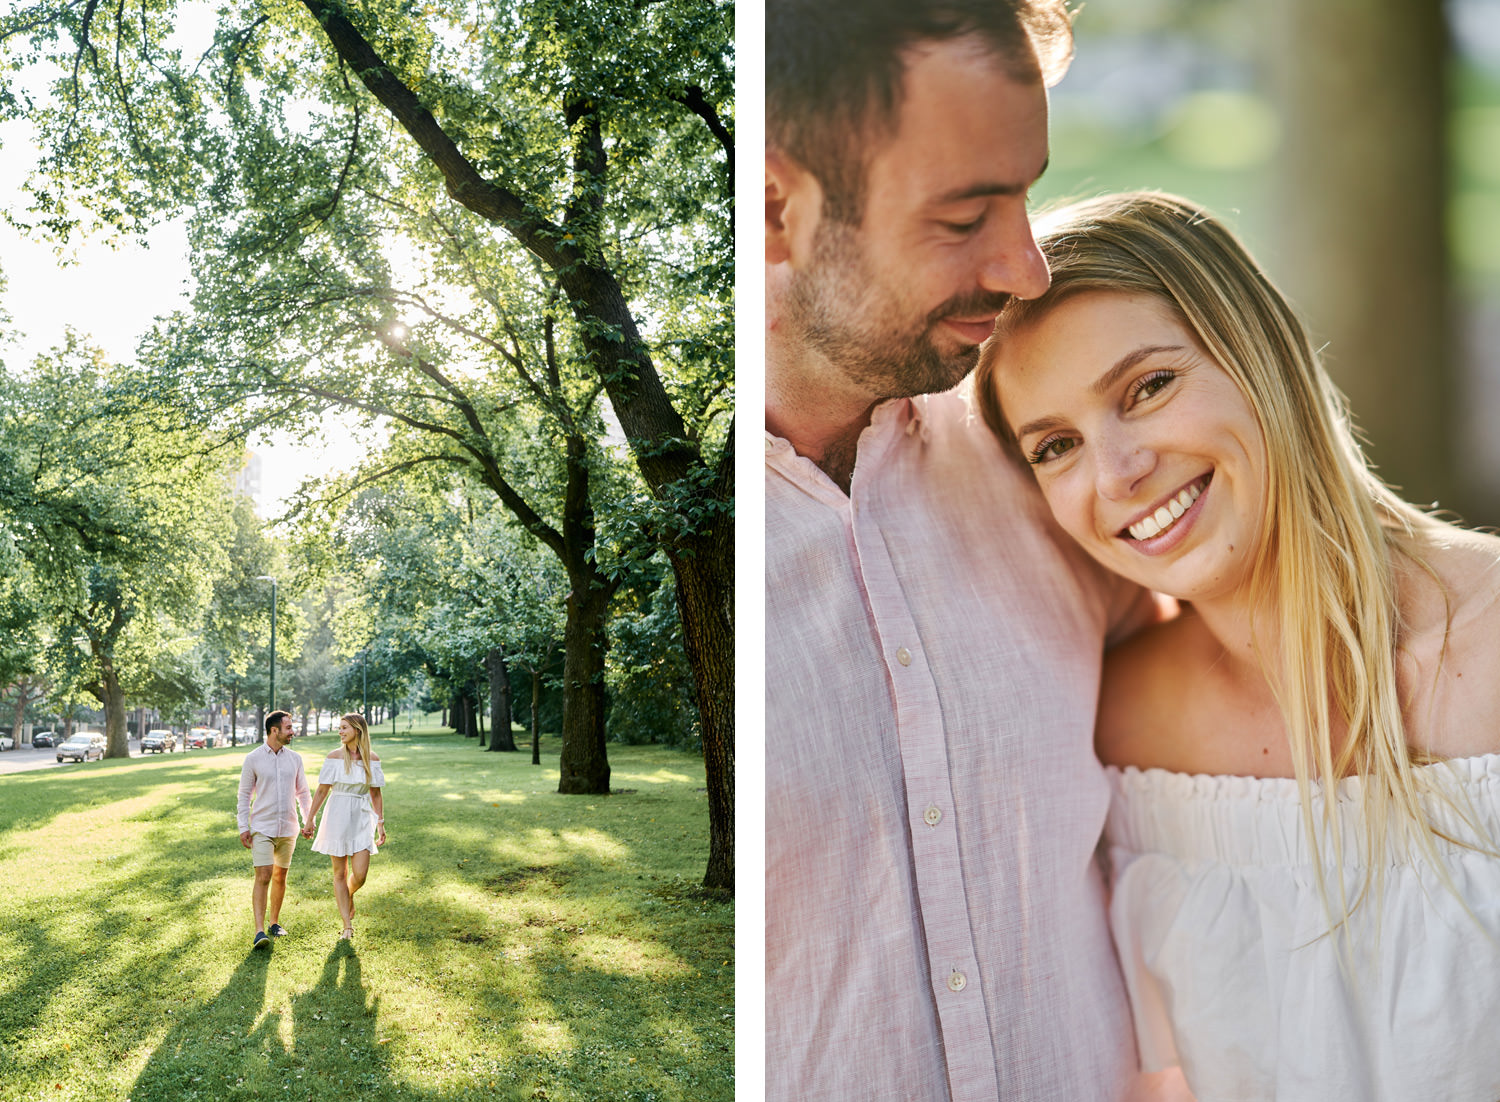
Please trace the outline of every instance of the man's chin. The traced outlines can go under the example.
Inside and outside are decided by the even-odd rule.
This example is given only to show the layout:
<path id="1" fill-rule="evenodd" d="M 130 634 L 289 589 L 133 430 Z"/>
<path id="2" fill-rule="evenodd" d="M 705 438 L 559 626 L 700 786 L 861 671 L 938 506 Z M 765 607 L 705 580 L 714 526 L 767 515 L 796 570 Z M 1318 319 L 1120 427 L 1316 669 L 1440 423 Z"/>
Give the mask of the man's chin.
<path id="1" fill-rule="evenodd" d="M 926 358 L 920 372 L 913 372 L 912 383 L 917 387 L 910 391 L 911 395 L 943 392 L 951 389 L 963 381 L 977 366 L 979 355 L 979 346 L 971 346 L 965 349 L 940 355 L 935 352 Z"/>

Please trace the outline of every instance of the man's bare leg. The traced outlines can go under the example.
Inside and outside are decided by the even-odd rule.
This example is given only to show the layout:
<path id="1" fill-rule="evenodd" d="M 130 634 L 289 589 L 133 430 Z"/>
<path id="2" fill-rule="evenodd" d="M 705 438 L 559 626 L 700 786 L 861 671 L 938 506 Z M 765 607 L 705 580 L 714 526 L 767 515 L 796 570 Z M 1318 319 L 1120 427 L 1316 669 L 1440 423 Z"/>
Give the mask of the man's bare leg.
<path id="1" fill-rule="evenodd" d="M 264 931 L 268 891 L 271 882 L 273 865 L 255 866 L 255 879 L 252 891 L 252 906 L 256 933 Z"/>
<path id="2" fill-rule="evenodd" d="M 288 869 L 278 866 L 272 866 L 269 888 L 269 905 L 265 912 L 270 924 L 277 924 L 285 893 Z"/>

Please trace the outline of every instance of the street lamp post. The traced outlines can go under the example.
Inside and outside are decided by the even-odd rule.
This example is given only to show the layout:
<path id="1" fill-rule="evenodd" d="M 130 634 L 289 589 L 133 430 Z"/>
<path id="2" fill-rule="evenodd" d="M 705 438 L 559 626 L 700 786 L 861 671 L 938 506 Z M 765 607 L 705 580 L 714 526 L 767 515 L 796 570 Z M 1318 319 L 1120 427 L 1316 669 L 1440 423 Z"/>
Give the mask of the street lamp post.
<path id="1" fill-rule="evenodd" d="M 269 702 L 270 710 L 275 711 L 276 647 L 277 598 L 277 581 L 273 576 L 257 576 L 257 580 L 265 580 L 271 582 L 272 596 L 270 647 Z"/>

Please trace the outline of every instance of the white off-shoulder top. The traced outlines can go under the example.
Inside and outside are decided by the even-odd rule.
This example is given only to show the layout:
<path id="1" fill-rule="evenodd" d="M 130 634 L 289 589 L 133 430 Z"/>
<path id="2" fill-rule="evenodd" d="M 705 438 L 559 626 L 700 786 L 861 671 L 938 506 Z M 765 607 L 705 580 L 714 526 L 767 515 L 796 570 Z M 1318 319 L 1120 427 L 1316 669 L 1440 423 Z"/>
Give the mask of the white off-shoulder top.
<path id="1" fill-rule="evenodd" d="M 1294 780 L 1199 775 L 1110 767 L 1111 804 L 1106 830 L 1112 887 L 1110 919 L 1128 989 L 1143 1067 L 1150 1072 L 1179 1063 L 1199 1102 L 1414 1102 L 1495 1102 L 1500 1099 L 1500 859 L 1438 838 L 1437 852 L 1458 893 L 1454 896 L 1431 863 L 1407 860 L 1407 846 L 1395 838 L 1389 848 L 1383 891 L 1355 907 L 1349 924 L 1346 967 L 1323 905 Z M 1423 766 L 1423 778 L 1449 785 L 1492 841 L 1500 838 L 1500 754 Z M 1336 818 L 1345 840 L 1345 881 L 1352 900 L 1366 879 L 1361 848 L 1360 778 L 1339 783 Z M 1428 798 L 1432 820 L 1461 839 L 1476 837 L 1446 806 Z M 1338 889 L 1326 846 L 1329 891 Z"/>
<path id="2" fill-rule="evenodd" d="M 385 780 L 380 761 L 372 762 L 368 776 L 362 762 L 353 762 L 346 771 L 342 758 L 329 758 L 323 763 L 317 784 L 332 786 L 312 846 L 313 851 L 333 856 L 348 856 L 366 850 L 372 855 L 379 852 L 376 842 L 377 821 L 370 792 L 371 788 L 384 788 Z"/>

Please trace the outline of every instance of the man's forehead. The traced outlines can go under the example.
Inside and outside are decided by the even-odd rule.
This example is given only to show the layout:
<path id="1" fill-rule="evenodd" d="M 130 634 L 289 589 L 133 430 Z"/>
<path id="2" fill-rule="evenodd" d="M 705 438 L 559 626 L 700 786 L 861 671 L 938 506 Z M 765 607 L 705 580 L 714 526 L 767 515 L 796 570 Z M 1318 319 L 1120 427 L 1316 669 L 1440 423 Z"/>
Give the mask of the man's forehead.
<path id="1" fill-rule="evenodd" d="M 913 57 L 895 127 L 890 133 L 873 141 L 867 153 L 872 198 L 886 187 L 910 200 L 931 204 L 994 195 L 1023 195 L 1047 167 L 1047 93 L 1040 81 L 1020 81 L 995 56 L 940 42 Z"/>

